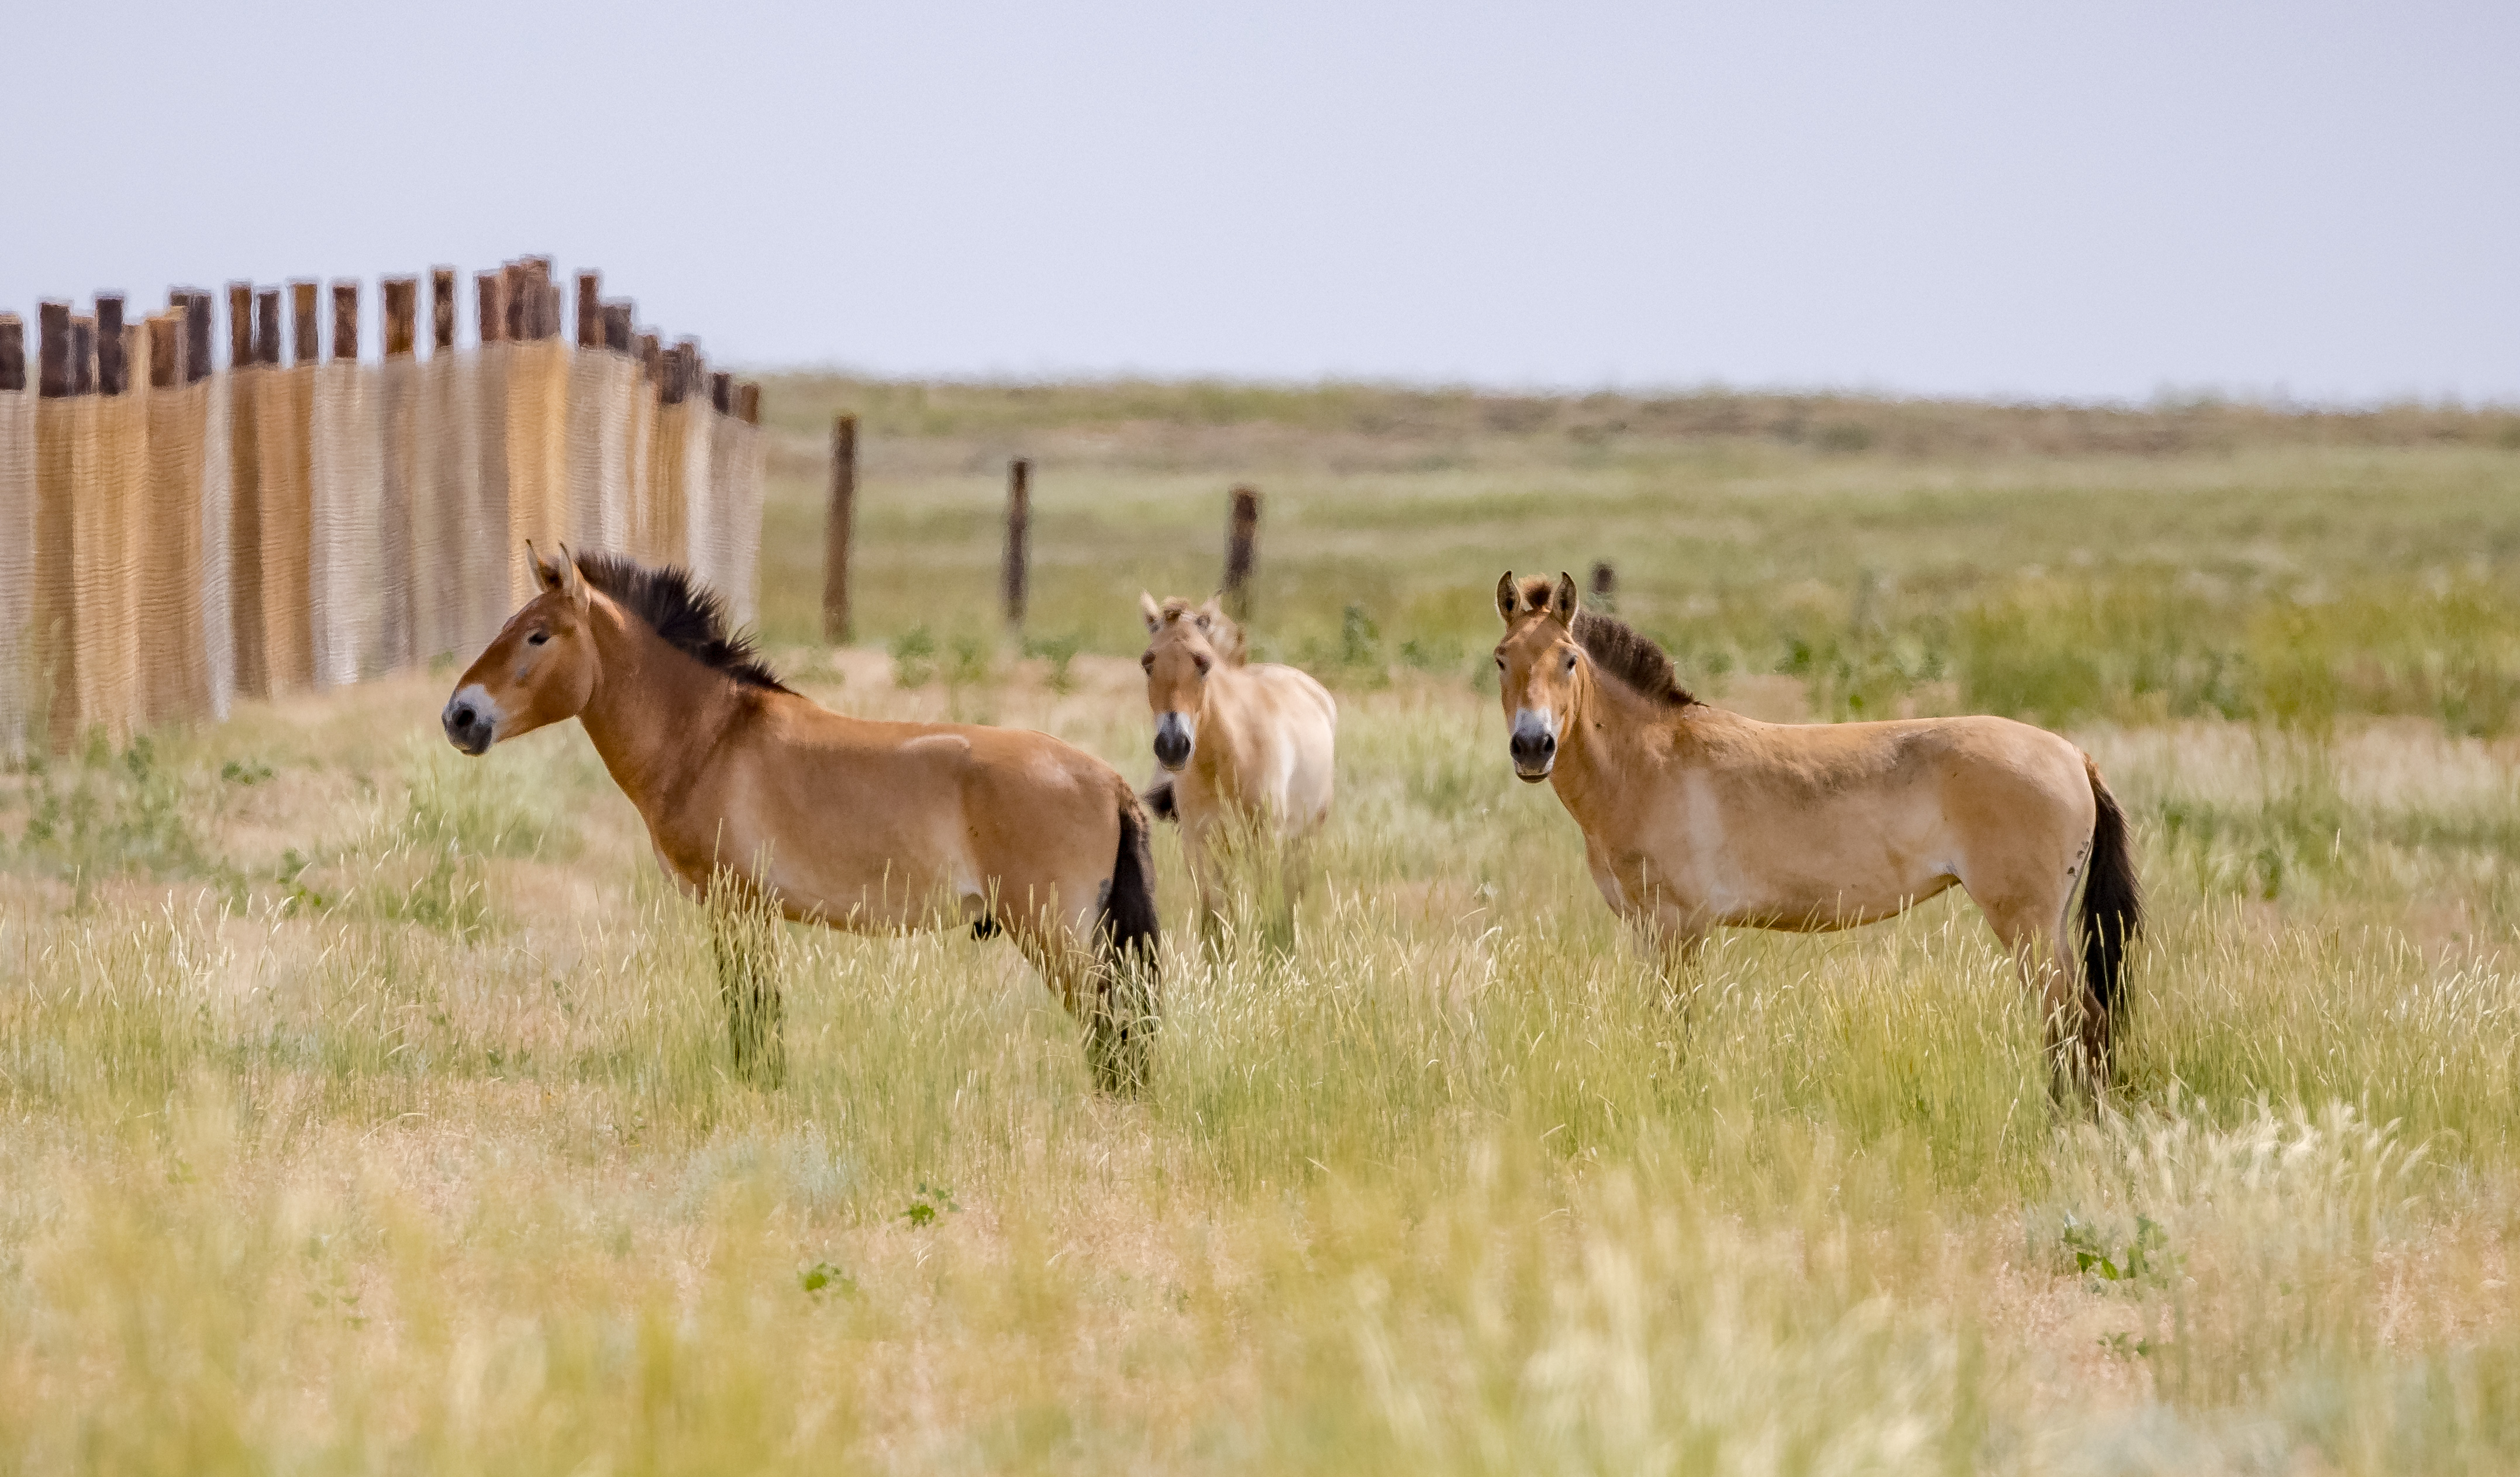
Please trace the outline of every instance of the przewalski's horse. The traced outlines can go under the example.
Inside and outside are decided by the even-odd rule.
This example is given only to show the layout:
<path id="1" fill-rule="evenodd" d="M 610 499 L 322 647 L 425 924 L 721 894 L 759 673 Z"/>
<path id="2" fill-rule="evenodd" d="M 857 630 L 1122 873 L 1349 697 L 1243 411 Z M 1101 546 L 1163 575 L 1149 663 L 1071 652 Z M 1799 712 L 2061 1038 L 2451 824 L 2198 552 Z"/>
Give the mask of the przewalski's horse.
<path id="1" fill-rule="evenodd" d="M 2125 948 L 2140 927 L 2140 905 L 2125 816 L 2089 757 L 2063 738 L 2012 720 L 1986 716 L 1829 725 L 1770 725 L 1703 704 L 1683 688 L 1666 653 L 1624 623 L 1580 609 L 1572 577 L 1517 583 L 1508 572 L 1496 591 L 1507 633 L 1496 653 L 1515 773 L 1528 783 L 1547 780 L 1584 831 L 1589 870 L 1612 909 L 1643 934 L 1674 981 L 1711 928 L 1730 925 L 1812 932 L 1885 919 L 1958 882 L 1973 898 L 2042 998 L 2061 1065 L 2093 1086 L 2105 1086 Z M 2077 880 L 2084 884 L 2080 971 L 2065 941 Z"/>
<path id="2" fill-rule="evenodd" d="M 1181 822 L 1187 860 L 1199 895 L 1202 931 L 1212 939 L 1225 911 L 1226 852 L 1238 841 L 1257 840 L 1273 851 L 1280 895 L 1269 925 L 1290 942 L 1293 905 L 1302 880 L 1302 847 L 1328 818 L 1332 796 L 1336 703 L 1318 681 L 1294 667 L 1275 664 L 1244 665 L 1242 634 L 1216 605 L 1141 595 L 1142 612 L 1151 641 L 1141 661 L 1147 673 L 1149 705 L 1156 718 L 1153 754 L 1170 777 L 1150 792 L 1159 814 L 1171 814 Z"/>
<path id="3" fill-rule="evenodd" d="M 786 688 L 727 621 L 721 600 L 683 572 L 598 554 L 546 560 L 527 549 L 540 588 L 461 678 L 441 719 L 450 740 L 467 754 L 573 716 L 581 721 L 610 775 L 640 812 L 663 869 L 697 899 L 715 885 L 793 918 L 867 933 L 959 922 L 1005 929 L 1087 1028 L 1089 1052 L 1105 1087 L 1128 1088 L 1142 1080 L 1146 1031 L 1152 1023 L 1158 923 L 1146 825 L 1130 785 L 1102 762 L 1046 734 L 981 727 L 862 721 L 833 713 Z M 722 933 L 718 952 L 739 1068 L 782 1070 L 777 983 L 746 977 Z"/>

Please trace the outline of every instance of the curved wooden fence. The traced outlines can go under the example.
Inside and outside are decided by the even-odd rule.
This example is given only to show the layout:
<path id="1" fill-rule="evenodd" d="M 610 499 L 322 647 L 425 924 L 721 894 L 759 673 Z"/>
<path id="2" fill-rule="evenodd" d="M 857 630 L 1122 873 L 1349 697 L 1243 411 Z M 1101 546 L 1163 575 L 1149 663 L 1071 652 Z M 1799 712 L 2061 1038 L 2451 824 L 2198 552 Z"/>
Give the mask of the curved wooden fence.
<path id="1" fill-rule="evenodd" d="M 41 305 L 31 381 L 23 322 L 0 314 L 0 757 L 67 747 L 95 730 L 116 744 L 152 723 L 225 714 L 232 700 L 346 684 L 483 645 L 528 592 L 523 542 L 618 551 L 686 565 L 727 596 L 739 620 L 754 619 L 764 467 L 755 385 L 706 371 L 694 338 L 669 345 L 634 327 L 631 303 L 603 298 L 597 273 L 579 273 L 571 337 L 548 258 L 528 258 L 474 276 L 472 342 L 458 348 L 460 280 L 451 268 L 431 273 L 425 357 L 416 277 L 382 283 L 382 359 L 360 360 L 361 285 L 335 281 L 328 314 L 316 282 L 281 289 L 229 286 L 225 364 L 217 365 L 211 294 L 178 288 L 163 312 L 127 323 L 123 298 L 101 293 L 87 315 L 61 301 Z"/>

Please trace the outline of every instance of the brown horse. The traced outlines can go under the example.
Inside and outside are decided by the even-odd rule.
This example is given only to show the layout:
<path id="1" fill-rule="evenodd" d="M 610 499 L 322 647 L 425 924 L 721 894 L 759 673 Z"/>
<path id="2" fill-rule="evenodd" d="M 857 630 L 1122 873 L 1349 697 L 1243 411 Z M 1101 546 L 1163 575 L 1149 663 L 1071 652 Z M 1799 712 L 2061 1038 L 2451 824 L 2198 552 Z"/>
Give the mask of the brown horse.
<path id="1" fill-rule="evenodd" d="M 1143 1080 L 1145 1037 L 1153 1020 L 1157 919 L 1146 827 L 1136 796 L 1115 770 L 1049 735 L 982 727 L 860 721 L 833 713 L 788 689 L 728 625 L 721 601 L 683 572 L 600 555 L 546 560 L 527 549 L 541 588 L 463 675 L 441 717 L 449 739 L 467 754 L 570 717 L 580 719 L 611 777 L 640 812 L 663 870 L 697 899 L 719 887 L 795 919 L 870 933 L 959 922 L 1009 933 L 1086 1027 L 1089 1052 L 1104 1085 L 1126 1089 Z M 780 1072 L 777 985 L 747 977 L 721 930 L 718 953 L 739 1067 Z"/>
<path id="2" fill-rule="evenodd" d="M 1277 895 L 1267 926 L 1283 943 L 1291 943 L 1292 910 L 1301 886 L 1304 845 L 1328 819 L 1332 796 L 1336 703 L 1317 680 L 1290 665 L 1245 663 L 1242 633 L 1212 601 L 1198 607 L 1177 597 L 1158 602 L 1142 592 L 1141 608 L 1151 642 L 1142 657 L 1150 708 L 1155 716 L 1154 755 L 1169 777 L 1148 793 L 1158 813 L 1179 819 L 1189 867 L 1199 896 L 1203 933 L 1213 941 L 1226 908 L 1224 853 L 1251 841 L 1273 856 Z"/>
<path id="3" fill-rule="evenodd" d="M 2064 738 L 2004 718 L 1975 717 L 1823 725 L 1770 725 L 1703 704 L 1681 686 L 1667 653 L 1622 622 L 1580 609 L 1572 577 L 1517 583 L 1508 572 L 1496 591 L 1507 633 L 1496 653 L 1515 773 L 1528 783 L 1548 780 L 1584 833 L 1589 870 L 1611 908 L 1645 937 L 1674 982 L 1711 928 L 1731 925 L 1801 931 L 1838 929 L 1886 918 L 1958 883 L 1975 900 L 2043 1001 L 2060 1063 L 2092 1085 L 2105 1086 L 2125 946 L 2141 924 L 2127 821 L 2092 760 Z M 2064 943 L 2077 880 L 2083 889 L 2081 968 L 2078 974 Z"/>

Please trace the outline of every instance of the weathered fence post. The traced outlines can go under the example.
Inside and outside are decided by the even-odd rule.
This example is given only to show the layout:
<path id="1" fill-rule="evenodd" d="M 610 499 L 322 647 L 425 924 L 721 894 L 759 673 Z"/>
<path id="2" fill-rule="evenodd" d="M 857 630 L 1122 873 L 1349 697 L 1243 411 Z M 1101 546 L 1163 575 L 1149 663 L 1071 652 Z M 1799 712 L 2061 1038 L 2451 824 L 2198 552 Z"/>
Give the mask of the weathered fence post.
<path id="1" fill-rule="evenodd" d="M 1028 600 L 1029 509 L 1029 461 L 1019 458 L 1010 462 L 1004 563 L 1002 581 L 1004 614 L 1009 627 L 1019 634 L 1024 621 Z"/>
<path id="2" fill-rule="evenodd" d="M 124 341 L 125 299 L 120 293 L 99 293 L 94 297 L 96 325 L 97 389 L 104 395 L 121 395 L 129 388 L 129 370 Z"/>
<path id="3" fill-rule="evenodd" d="M 849 583 L 854 503 L 857 477 L 857 416 L 850 414 L 835 415 L 832 434 L 832 457 L 823 603 L 824 637 L 828 645 L 843 645 L 854 638 Z"/>
<path id="4" fill-rule="evenodd" d="M 457 316 L 457 273 L 453 268 L 437 267 L 431 269 L 432 354 L 451 352 L 454 346 Z"/>
<path id="5" fill-rule="evenodd" d="M 416 316 L 418 286 L 416 278 L 388 278 L 382 282 L 383 308 L 383 354 L 388 359 L 413 357 L 416 347 Z"/>
<path id="6" fill-rule="evenodd" d="M 1589 598 L 1592 604 L 1605 613 L 1614 611 L 1616 606 L 1617 581 L 1615 569 L 1608 560 L 1597 560 L 1591 568 Z"/>
<path id="7" fill-rule="evenodd" d="M 336 280 L 332 289 L 334 308 L 332 336 L 333 358 L 339 361 L 354 361 L 358 358 L 360 334 L 359 321 L 359 284 L 354 280 Z"/>
<path id="8" fill-rule="evenodd" d="M 577 275 L 575 340 L 580 348 L 604 347 L 604 309 L 601 296 L 601 275 L 595 270 L 581 270 Z"/>
<path id="9" fill-rule="evenodd" d="M 292 365 L 313 365 L 321 359 L 319 309 L 319 285 L 311 279 L 290 283 L 292 337 Z"/>
<path id="10" fill-rule="evenodd" d="M 1255 566 L 1257 534 L 1260 515 L 1260 497 L 1256 490 L 1246 485 L 1232 489 L 1228 543 L 1222 588 L 1226 611 L 1237 622 L 1246 621 L 1250 610 L 1249 583 Z"/>
<path id="11" fill-rule="evenodd" d="M 0 392 L 18 392 L 26 389 L 26 376 L 23 322 L 15 313 L 0 313 Z M 5 740 L 8 736 L 0 734 L 0 740 Z"/>

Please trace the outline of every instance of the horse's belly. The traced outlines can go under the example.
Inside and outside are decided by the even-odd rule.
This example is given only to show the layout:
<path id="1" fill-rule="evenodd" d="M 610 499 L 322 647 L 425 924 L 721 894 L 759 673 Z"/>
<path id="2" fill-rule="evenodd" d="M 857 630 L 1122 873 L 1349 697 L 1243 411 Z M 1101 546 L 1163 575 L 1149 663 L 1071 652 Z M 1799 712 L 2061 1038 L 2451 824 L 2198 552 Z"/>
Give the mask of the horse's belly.
<path id="1" fill-rule="evenodd" d="M 1713 923 L 1820 932 L 1887 918 L 1950 887 L 1957 879 L 1957 856 L 1939 810 L 1919 797 L 1905 803 L 1824 807 L 1800 818 L 1732 818 L 1719 836 L 1700 835 L 1693 869 L 1702 911 Z"/>

